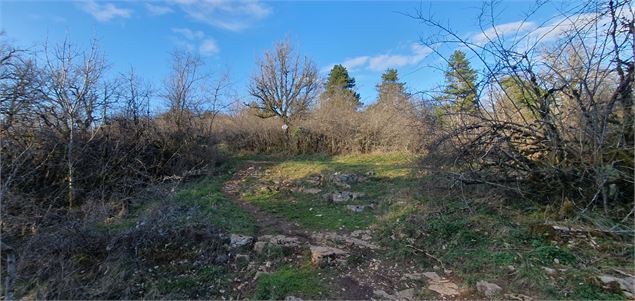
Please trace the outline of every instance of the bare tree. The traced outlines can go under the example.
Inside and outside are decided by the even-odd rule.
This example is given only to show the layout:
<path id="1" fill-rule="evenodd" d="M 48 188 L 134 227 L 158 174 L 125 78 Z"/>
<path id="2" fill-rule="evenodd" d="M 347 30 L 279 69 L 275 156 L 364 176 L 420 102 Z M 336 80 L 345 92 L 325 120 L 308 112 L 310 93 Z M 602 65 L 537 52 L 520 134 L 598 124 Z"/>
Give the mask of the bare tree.
<path id="1" fill-rule="evenodd" d="M 126 118 L 132 119 L 134 125 L 138 127 L 140 120 L 145 115 L 145 120 L 149 119 L 150 109 L 150 104 L 149 104 L 152 93 L 152 86 L 146 82 L 135 72 L 134 68 L 131 67 L 130 71 L 126 74 L 121 74 L 121 81 L 122 83 L 117 96 L 118 100 L 123 102 L 123 113 Z"/>
<path id="2" fill-rule="evenodd" d="M 164 87 L 165 91 L 164 98 L 167 100 L 171 116 L 175 124 L 178 131 L 182 131 L 190 124 L 188 115 L 197 110 L 202 100 L 200 86 L 208 76 L 202 71 L 203 63 L 199 56 L 187 51 L 174 51 L 172 54 L 172 65 L 170 73 L 164 82 Z"/>
<path id="3" fill-rule="evenodd" d="M 68 206 L 72 208 L 74 204 L 75 182 L 76 146 L 76 137 L 87 134 L 94 138 L 95 132 L 91 130 L 95 124 L 95 113 L 99 106 L 105 103 L 101 93 L 100 88 L 106 66 L 105 60 L 100 54 L 94 40 L 87 52 L 77 50 L 69 41 L 65 42 L 51 50 L 45 46 L 46 62 L 42 71 L 45 79 L 41 91 L 44 101 L 40 115 L 46 125 L 60 134 L 66 147 L 67 191 Z"/>
<path id="4" fill-rule="evenodd" d="M 276 44 L 273 51 L 266 51 L 263 58 L 259 59 L 257 72 L 252 76 L 248 91 L 257 101 L 252 105 L 259 110 L 259 117 L 266 118 L 277 116 L 282 119 L 284 123 L 288 124 L 291 118 L 306 111 L 316 96 L 319 86 L 317 70 L 313 62 L 306 57 L 302 58 L 294 50 L 289 41 L 284 41 Z"/>
<path id="5" fill-rule="evenodd" d="M 216 77 L 209 77 L 212 79 L 203 85 L 204 95 L 202 104 L 204 107 L 204 118 L 208 121 L 207 135 L 212 135 L 215 120 L 218 115 L 232 105 L 232 99 L 236 97 L 232 88 L 233 86 L 229 72 L 225 71 Z"/>

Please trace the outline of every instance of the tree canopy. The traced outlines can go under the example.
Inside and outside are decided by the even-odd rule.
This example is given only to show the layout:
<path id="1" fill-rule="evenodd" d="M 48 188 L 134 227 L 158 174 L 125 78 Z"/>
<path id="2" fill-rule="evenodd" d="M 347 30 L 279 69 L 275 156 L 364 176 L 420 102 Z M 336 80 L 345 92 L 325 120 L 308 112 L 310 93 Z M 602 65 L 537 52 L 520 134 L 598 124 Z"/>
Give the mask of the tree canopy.
<path id="1" fill-rule="evenodd" d="M 355 86 L 355 79 L 349 75 L 347 69 L 339 64 L 334 66 L 333 67 L 328 76 L 326 83 L 324 84 L 325 88 L 322 99 L 324 101 L 328 101 L 333 102 L 342 101 L 355 107 L 361 106 L 360 95 L 354 90 Z"/>
<path id="2" fill-rule="evenodd" d="M 461 110 L 471 110 L 478 109 L 477 87 L 476 80 L 476 72 L 470 65 L 470 63 L 465 54 L 465 53 L 460 50 L 456 50 L 448 59 L 448 66 L 445 72 L 445 87 L 443 93 L 442 100 L 449 102 L 453 106 Z"/>

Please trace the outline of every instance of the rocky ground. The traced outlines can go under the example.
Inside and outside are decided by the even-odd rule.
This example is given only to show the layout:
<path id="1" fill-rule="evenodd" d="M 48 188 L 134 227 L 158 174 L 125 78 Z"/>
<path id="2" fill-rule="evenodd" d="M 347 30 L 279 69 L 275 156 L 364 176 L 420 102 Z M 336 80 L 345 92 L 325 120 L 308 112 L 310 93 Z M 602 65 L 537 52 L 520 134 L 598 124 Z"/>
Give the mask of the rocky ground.
<path id="1" fill-rule="evenodd" d="M 303 265 L 305 260 L 303 254 L 309 254 L 311 265 L 317 269 L 331 269 L 336 273 L 331 273 L 332 277 L 321 279 L 330 284 L 330 296 L 337 296 L 343 299 L 361 300 L 366 299 L 391 299 L 412 300 L 417 299 L 416 293 L 423 287 L 435 292 L 443 299 L 455 299 L 468 296 L 451 280 L 451 270 L 439 270 L 443 277 L 436 272 L 419 270 L 406 262 L 385 261 L 384 249 L 373 242 L 373 234 L 371 230 L 338 231 L 313 231 L 303 230 L 299 224 L 288 221 L 269 213 L 246 201 L 241 196 L 241 188 L 248 178 L 261 176 L 266 162 L 249 162 L 224 184 L 223 190 L 227 196 L 256 217 L 257 230 L 255 236 L 232 235 L 232 246 L 245 251 L 260 254 L 272 247 L 284 249 L 293 265 Z M 354 212 L 361 212 L 372 205 L 346 205 L 347 202 L 365 196 L 362 192 L 340 191 L 322 194 L 325 201 L 339 204 Z M 240 290 L 248 286 L 250 281 L 271 272 L 274 268 L 269 261 L 260 266 L 248 264 L 238 285 L 235 289 Z M 313 180 L 314 187 L 297 187 L 290 183 L 280 182 L 274 187 L 261 185 L 258 189 L 269 190 L 283 189 L 301 191 L 313 194 L 320 194 L 323 178 L 322 174 Z M 344 189 L 351 189 L 351 184 L 365 180 L 363 176 L 341 173 L 336 173 L 327 180 Z M 501 288 L 495 284 L 483 282 L 481 290 L 488 296 L 496 294 Z M 351 256 L 364 258 L 361 262 L 351 263 Z M 249 258 L 249 254 L 237 254 L 235 258 Z M 298 298 L 290 295 L 289 299 Z"/>
<path id="2" fill-rule="evenodd" d="M 377 242 L 377 234 L 372 227 L 354 230 L 341 227 L 334 230 L 304 228 L 301 222 L 289 220 L 274 211 L 266 210 L 244 197 L 254 193 L 286 192 L 313 195 L 322 202 L 337 206 L 354 213 L 373 212 L 379 204 L 372 202 L 355 202 L 366 198 L 366 192 L 350 189 L 376 175 L 372 170 L 360 174 L 339 172 L 329 174 L 315 173 L 298 181 L 283 179 L 269 177 L 271 162 L 248 161 L 222 188 L 225 195 L 255 217 L 257 229 L 253 236 L 232 236 L 232 246 L 244 254 L 237 254 L 236 258 L 244 258 L 247 262 L 251 256 L 259 256 L 271 249 L 284 251 L 284 260 L 280 262 L 266 260 L 262 262 L 250 261 L 241 272 L 241 277 L 234 288 L 236 292 L 255 287 L 259 277 L 273 273 L 283 265 L 300 267 L 309 265 L 311 270 L 319 276 L 319 282 L 326 288 L 317 295 L 303 295 L 302 291 L 286 291 L 285 299 L 314 298 L 319 297 L 323 298 L 401 300 L 412 300 L 424 298 L 459 300 L 486 298 L 500 298 L 518 300 L 531 300 L 535 298 L 520 291 L 512 291 L 492 282 L 477 280 L 474 286 L 470 286 L 453 272 L 453 267 L 444 265 L 442 261 L 424 250 L 411 246 L 419 254 L 435 263 L 431 268 L 425 269 L 414 260 L 391 257 L 388 249 Z M 620 276 L 603 275 L 598 278 L 602 285 L 611 286 L 629 299 L 635 291 L 635 277 L 622 271 Z M 551 276 L 559 272 L 555 269 L 544 267 L 545 272 Z M 507 271 L 512 275 L 516 268 L 510 264 Z M 294 202 L 292 197 L 285 201 Z M 283 295 L 275 295 L 278 299 Z"/>

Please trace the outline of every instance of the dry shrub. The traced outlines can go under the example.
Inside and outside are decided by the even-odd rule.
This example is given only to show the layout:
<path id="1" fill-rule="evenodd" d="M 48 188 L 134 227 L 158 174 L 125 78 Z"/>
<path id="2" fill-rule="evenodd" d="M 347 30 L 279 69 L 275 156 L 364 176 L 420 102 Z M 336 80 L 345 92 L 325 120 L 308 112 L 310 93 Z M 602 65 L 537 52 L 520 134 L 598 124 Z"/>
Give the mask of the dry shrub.
<path id="1" fill-rule="evenodd" d="M 418 117 L 423 113 L 408 101 L 399 105 L 388 105 L 374 104 L 363 110 L 359 110 L 347 103 L 322 103 L 314 109 L 291 121 L 287 133 L 282 128 L 282 120 L 275 118 L 260 118 L 250 109 L 243 109 L 236 114 L 219 117 L 217 123 L 217 134 L 229 147 L 232 152 L 245 151 L 263 153 L 280 153 L 299 154 L 322 153 L 332 154 L 363 153 L 378 151 L 418 151 L 424 148 L 427 121 Z"/>
<path id="2" fill-rule="evenodd" d="M 184 262 L 188 262 L 192 265 L 181 267 L 193 269 L 220 264 L 213 260 L 218 256 L 227 256 L 224 245 L 228 243 L 226 236 L 206 223 L 189 222 L 184 224 L 180 218 L 188 208 L 179 207 L 166 203 L 162 203 L 143 214 L 134 227 L 123 231 L 100 228 L 85 219 L 73 219 L 54 226 L 28 238 L 20 248 L 18 270 L 19 275 L 17 296 L 28 296 L 38 299 L 126 299 L 179 297 L 186 298 L 214 297 L 214 291 L 203 285 L 201 289 L 191 289 L 191 295 L 186 296 L 170 295 L 159 287 L 161 279 L 182 277 L 181 273 L 188 274 L 187 270 L 179 270 L 178 266 Z M 165 274 L 155 269 L 156 266 L 162 267 L 169 266 Z"/>
<path id="3" fill-rule="evenodd" d="M 474 94 L 480 96 L 480 107 L 469 111 L 446 106 L 438 125 L 439 140 L 431 147 L 429 163 L 435 161 L 458 180 L 468 184 L 485 184 L 501 188 L 531 200 L 558 204 L 571 201 L 581 213 L 597 204 L 601 205 L 606 215 L 613 204 L 617 214 L 632 215 L 633 189 L 633 77 L 635 73 L 632 30 L 633 26 L 632 12 L 627 2 L 614 2 L 592 1 L 562 15 L 562 23 L 571 22 L 575 26 L 563 31 L 558 42 L 537 40 L 531 47 L 525 47 L 525 42 L 531 42 L 534 33 L 527 33 L 522 43 L 496 34 L 477 47 L 423 14 L 417 16 L 423 22 L 441 31 L 440 39 L 446 41 L 448 36 L 472 51 L 472 55 L 485 66 L 480 75 L 481 81 L 474 89 Z"/>

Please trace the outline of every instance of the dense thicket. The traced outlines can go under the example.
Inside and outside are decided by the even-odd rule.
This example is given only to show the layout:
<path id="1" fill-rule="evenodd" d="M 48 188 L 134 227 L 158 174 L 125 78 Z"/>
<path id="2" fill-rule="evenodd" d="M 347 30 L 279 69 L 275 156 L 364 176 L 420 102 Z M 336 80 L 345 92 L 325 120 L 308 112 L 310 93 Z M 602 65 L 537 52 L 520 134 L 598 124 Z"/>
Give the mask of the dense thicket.
<path id="1" fill-rule="evenodd" d="M 447 85 L 438 99 L 450 100 L 453 105 L 439 104 L 440 111 L 436 124 L 437 142 L 432 144 L 427 162 L 448 171 L 463 184 L 486 184 L 515 192 L 528 199 L 577 208 L 583 211 L 599 203 L 607 214 L 612 205 L 633 204 L 633 82 L 635 49 L 633 43 L 635 35 L 632 6 L 629 1 L 594 1 L 578 5 L 554 19 L 550 25 L 525 32 L 520 30 L 515 37 L 498 31 L 493 23 L 496 8 L 492 7 L 482 15 L 481 26 L 492 26 L 477 41 L 465 39 L 435 21 L 421 14 L 415 17 L 428 25 L 441 31 L 439 38 L 431 38 L 425 42 L 432 47 L 439 42 L 459 44 L 484 68 L 477 72 L 469 67 L 464 52 L 455 52 L 448 60 Z M 621 216 L 633 214 L 626 211 Z"/>
<path id="2" fill-rule="evenodd" d="M 214 147 L 215 141 L 202 117 L 195 105 L 206 99 L 203 95 L 195 95 L 201 76 L 201 65 L 197 58 L 181 53 L 174 56 L 172 72 L 167 79 L 162 95 L 168 102 L 169 111 L 151 116 L 149 100 L 155 91 L 132 71 L 113 79 L 106 79 L 105 74 L 107 63 L 94 43 L 85 51 L 66 43 L 52 48 L 44 48 L 44 55 L 39 57 L 3 44 L 0 89 L 0 108 L 2 115 L 2 149 L 0 197 L 2 201 L 3 238 L 10 238 L 24 232 L 25 228 L 55 217 L 58 210 L 75 209 L 92 202 L 108 202 L 118 210 L 126 210 L 127 202 L 132 194 L 149 184 L 170 176 L 186 176 L 193 170 L 206 169 L 218 159 Z M 28 220 L 20 220 L 26 216 L 31 216 Z"/>

